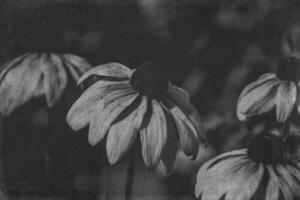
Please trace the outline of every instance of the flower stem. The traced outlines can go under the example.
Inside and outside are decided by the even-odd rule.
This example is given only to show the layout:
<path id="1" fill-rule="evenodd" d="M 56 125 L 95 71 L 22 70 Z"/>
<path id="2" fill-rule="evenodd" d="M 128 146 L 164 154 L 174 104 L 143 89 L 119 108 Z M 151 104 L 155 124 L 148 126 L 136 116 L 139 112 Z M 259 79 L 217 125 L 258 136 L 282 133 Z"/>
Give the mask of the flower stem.
<path id="1" fill-rule="evenodd" d="M 135 147 L 136 145 L 134 144 L 129 154 L 129 158 L 127 170 L 126 184 L 125 189 L 125 200 L 130 200 L 132 195 L 133 180 L 134 176 L 135 162 Z"/>

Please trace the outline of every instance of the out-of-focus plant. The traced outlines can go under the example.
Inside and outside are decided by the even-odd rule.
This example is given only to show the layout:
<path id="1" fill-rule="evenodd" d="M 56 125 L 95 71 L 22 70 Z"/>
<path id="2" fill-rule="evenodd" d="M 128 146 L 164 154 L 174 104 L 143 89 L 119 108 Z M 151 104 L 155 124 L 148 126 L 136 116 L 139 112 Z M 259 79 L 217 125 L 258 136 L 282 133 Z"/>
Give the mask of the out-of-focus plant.
<path id="1" fill-rule="evenodd" d="M 242 1 L 236 0 L 232 0 L 234 1 L 226 1 L 222 2 L 220 8 L 221 8 L 217 16 L 217 23 L 221 25 L 226 27 L 235 28 L 247 31 L 251 30 L 256 24 L 266 17 L 266 16 L 270 11 L 272 4 L 272 0 L 246 0 Z"/>
<path id="2" fill-rule="evenodd" d="M 60 55 L 52 53 L 29 53 L 20 56 L 2 66 L 2 70 L 0 76 L 0 111 L 3 116 L 7 116 L 13 112 L 18 107 L 26 103 L 34 98 L 38 98 L 43 96 L 46 100 L 48 107 L 53 107 L 60 99 L 67 85 L 69 79 L 77 81 L 84 72 L 91 68 L 90 64 L 80 57 L 70 54 Z"/>
<path id="3" fill-rule="evenodd" d="M 77 91 L 74 94 L 75 83 L 84 72 L 91 68 L 91 65 L 84 59 L 78 56 L 70 54 L 42 53 L 26 53 L 8 62 L 1 67 L 0 78 L 0 112 L 4 120 L 1 132 L 3 138 L 9 141 L 18 141 L 17 135 L 21 133 L 28 133 L 28 136 L 24 136 L 32 139 L 34 141 L 22 141 L 18 147 L 18 142 L 6 144 L 4 148 L 6 157 L 7 162 L 4 162 L 7 178 L 9 190 L 14 191 L 14 187 L 27 192 L 33 190 L 36 185 L 33 186 L 31 182 L 37 176 L 30 174 L 17 177 L 19 172 L 13 171 L 20 166 L 12 166 L 14 169 L 6 168 L 11 164 L 22 163 L 23 167 L 27 169 L 23 161 L 31 162 L 32 168 L 36 167 L 35 162 L 40 162 L 28 156 L 32 150 L 39 157 L 46 153 L 45 157 L 43 158 L 45 166 L 38 166 L 45 169 L 44 176 L 48 177 L 51 169 L 54 165 L 50 159 L 59 157 L 64 154 L 62 152 L 58 153 L 50 147 L 41 143 L 35 144 L 34 140 L 40 137 L 46 141 L 49 139 L 48 143 L 53 143 L 49 138 L 58 136 L 56 134 L 62 132 L 67 135 L 66 130 L 60 115 L 74 102 Z M 25 152 L 18 152 L 25 156 L 21 159 L 13 158 L 16 148 L 22 151 L 23 147 Z M 48 134 L 39 136 L 34 135 L 35 132 L 42 132 L 44 128 Z M 21 180 L 27 183 L 10 183 L 15 179 Z M 47 190 L 47 185 L 38 185 L 43 190 Z M 15 185 L 21 185 L 24 184 L 25 188 L 19 188 Z M 59 147 L 61 141 L 54 141 Z M 54 180 L 58 177 L 50 177 Z M 12 172 L 18 174 L 13 176 Z M 55 183 L 59 185 L 64 183 Z M 59 174 L 60 172 L 53 172 Z M 46 180 L 50 183 L 52 181 Z"/>

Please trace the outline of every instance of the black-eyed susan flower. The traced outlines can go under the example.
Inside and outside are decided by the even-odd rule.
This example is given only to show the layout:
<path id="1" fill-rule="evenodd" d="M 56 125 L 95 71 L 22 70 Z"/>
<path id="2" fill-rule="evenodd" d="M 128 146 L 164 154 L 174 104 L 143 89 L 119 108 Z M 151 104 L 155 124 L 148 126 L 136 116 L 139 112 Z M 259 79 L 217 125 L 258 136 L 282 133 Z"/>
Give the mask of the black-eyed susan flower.
<path id="1" fill-rule="evenodd" d="M 197 176 L 197 182 L 195 188 L 196 197 L 203 200 L 217 200 L 221 199 L 228 200 L 257 200 L 280 200 L 278 199 L 292 200 L 300 196 L 300 171 L 299 164 L 288 156 L 287 156 L 284 144 L 281 139 L 271 134 L 260 134 L 251 143 L 248 149 L 243 149 L 231 151 L 220 155 L 205 163 L 200 169 Z"/>
<path id="2" fill-rule="evenodd" d="M 55 105 L 62 95 L 68 82 L 68 78 L 72 78 L 76 82 L 84 72 L 91 68 L 91 65 L 84 59 L 71 54 L 65 54 L 61 55 L 52 53 L 28 53 L 23 55 L 22 55 L 5 64 L 1 67 L 0 80 L 0 111 L 3 116 L 7 116 L 11 113 L 18 107 L 26 103 L 33 98 L 36 98 L 44 96 L 48 107 Z"/>
<path id="3" fill-rule="evenodd" d="M 297 76 L 298 68 L 300 69 L 300 59 L 293 57 L 285 57 L 282 61 L 278 67 L 276 73 L 268 73 L 261 76 L 255 81 L 247 86 L 242 92 L 238 100 L 237 107 L 237 115 L 240 120 L 244 120 L 252 116 L 262 114 L 268 112 L 276 107 L 276 115 L 277 121 L 282 122 L 286 121 L 291 114 L 295 105 L 300 113 L 300 105 L 298 100 L 296 103 L 298 90 L 297 85 L 299 80 Z"/>
<path id="4" fill-rule="evenodd" d="M 111 164 L 115 163 L 123 157 L 135 141 L 138 136 L 140 137 L 142 154 L 145 163 L 148 168 L 156 166 L 160 160 L 169 169 L 172 167 L 175 157 L 177 149 L 177 137 L 179 136 L 181 145 L 184 152 L 188 155 L 196 157 L 200 141 L 205 142 L 205 135 L 202 129 L 199 116 L 195 108 L 191 105 L 188 93 L 184 90 L 174 86 L 170 83 L 163 73 L 150 64 L 145 64 L 133 71 L 120 63 L 108 63 L 94 68 L 84 74 L 77 84 L 81 84 L 92 76 L 97 76 L 101 79 L 88 88 L 76 102 L 72 106 L 67 116 L 67 121 L 73 130 L 79 130 L 89 125 L 89 142 L 92 146 L 97 144 L 106 137 L 106 147 L 108 159 Z"/>

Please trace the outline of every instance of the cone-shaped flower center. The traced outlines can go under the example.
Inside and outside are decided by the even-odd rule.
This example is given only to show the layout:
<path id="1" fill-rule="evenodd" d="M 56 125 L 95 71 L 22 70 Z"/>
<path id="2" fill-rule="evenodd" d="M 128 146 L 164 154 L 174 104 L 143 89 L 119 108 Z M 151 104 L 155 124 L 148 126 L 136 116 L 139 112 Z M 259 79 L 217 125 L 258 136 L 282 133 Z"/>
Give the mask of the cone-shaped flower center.
<path id="1" fill-rule="evenodd" d="M 255 137 L 251 142 L 248 148 L 248 157 L 252 159 L 253 161 L 257 162 L 261 162 L 267 164 L 274 164 L 284 162 L 285 146 L 282 140 L 278 138 L 274 135 L 269 133 L 263 133 Z"/>
<path id="2" fill-rule="evenodd" d="M 137 68 L 136 70 L 133 74 L 131 78 L 131 84 L 134 90 L 138 91 L 140 94 L 145 95 L 149 97 L 158 99 L 163 97 L 165 94 L 168 88 L 168 80 L 165 75 L 161 70 L 154 66 L 150 63 L 146 63 Z"/>
<path id="3" fill-rule="evenodd" d="M 296 73 L 297 67 L 300 67 L 300 60 L 294 57 L 285 57 L 287 58 L 283 58 L 279 64 L 279 65 L 276 72 L 278 78 L 282 80 L 295 81 L 296 81 L 297 77 L 296 78 Z"/>

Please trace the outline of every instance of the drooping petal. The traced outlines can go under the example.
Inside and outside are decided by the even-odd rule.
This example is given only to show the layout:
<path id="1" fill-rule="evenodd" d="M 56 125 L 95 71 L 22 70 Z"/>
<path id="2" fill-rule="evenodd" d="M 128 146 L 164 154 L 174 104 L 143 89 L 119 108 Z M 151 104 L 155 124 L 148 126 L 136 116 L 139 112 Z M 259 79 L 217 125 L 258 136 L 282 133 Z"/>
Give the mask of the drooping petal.
<path id="1" fill-rule="evenodd" d="M 285 166 L 279 164 L 279 165 L 276 166 L 276 170 L 278 173 L 282 183 L 285 187 L 289 187 L 284 190 L 287 190 L 286 193 L 292 192 L 294 195 L 292 196 L 299 196 L 300 192 L 300 186 L 299 177 L 295 176 L 293 176 L 293 173 L 289 170 L 293 168 L 292 167 L 290 168 L 286 167 L 289 165 L 285 165 Z M 299 173 L 298 171 L 298 175 L 300 175 Z"/>
<path id="2" fill-rule="evenodd" d="M 128 151 L 131 147 L 133 143 L 134 143 L 138 132 L 141 126 L 144 116 L 145 113 L 147 109 L 147 97 L 143 96 L 140 105 L 134 110 L 126 117 L 112 126 L 109 131 L 107 138 L 106 147 L 108 160 L 110 164 L 114 164 L 122 158 Z"/>
<path id="3" fill-rule="evenodd" d="M 270 178 L 269 179 L 269 180 L 266 191 L 266 198 L 264 199 L 269 200 L 279 199 L 279 192 L 280 188 L 278 183 L 278 179 L 277 179 L 271 166 L 266 166 L 268 170 Z"/>
<path id="4" fill-rule="evenodd" d="M 299 166 L 295 167 L 290 165 L 286 165 L 287 170 L 288 170 L 291 175 L 292 176 L 288 178 L 287 181 L 291 183 L 291 185 L 290 183 L 292 189 L 294 193 L 294 195 L 297 199 L 298 198 L 300 197 L 300 190 L 298 189 L 300 185 L 299 186 L 300 182 L 300 171 Z"/>
<path id="5" fill-rule="evenodd" d="M 97 104 L 99 104 L 99 101 L 112 92 L 117 90 L 121 93 L 126 91 L 122 89 L 126 89 L 130 88 L 129 82 L 127 81 L 117 82 L 103 81 L 99 81 L 94 84 L 87 89 L 72 106 L 67 115 L 67 121 L 69 125 L 73 130 L 77 131 L 88 125 L 88 124 L 90 120 L 91 113 L 95 110 Z"/>
<path id="6" fill-rule="evenodd" d="M 128 93 L 128 95 L 117 98 L 113 98 L 115 99 L 111 102 L 108 102 L 108 104 L 103 106 L 102 102 L 97 106 L 96 110 L 93 114 L 93 117 L 90 122 L 88 140 L 89 138 L 89 143 L 94 146 L 95 145 L 101 141 L 106 135 L 111 125 L 114 121 L 126 107 L 128 107 L 138 96 L 138 94 L 130 93 Z"/>
<path id="7" fill-rule="evenodd" d="M 201 140 L 202 142 L 206 143 L 206 135 L 202 126 L 202 123 L 199 115 L 195 107 L 190 103 L 190 99 L 189 95 L 185 90 L 172 85 L 170 85 L 168 90 L 167 93 L 167 97 L 178 106 L 181 110 L 187 117 L 192 123 L 196 129 L 198 134 L 197 133 L 197 138 Z"/>
<path id="8" fill-rule="evenodd" d="M 81 76 L 81 75 L 87 71 L 92 68 L 91 64 L 87 61 L 84 59 L 78 56 L 70 54 L 64 54 L 62 57 L 63 61 L 65 65 L 69 71 L 73 79 L 77 82 Z"/>
<path id="9" fill-rule="evenodd" d="M 200 169 L 197 175 L 197 181 L 195 187 L 195 194 L 198 199 L 200 195 L 202 195 L 202 199 L 207 199 L 203 197 L 210 197 L 210 199 L 217 199 L 221 197 L 224 193 L 226 191 L 220 191 L 216 194 L 213 190 L 215 189 L 214 185 L 219 179 L 217 178 L 219 178 L 231 170 L 234 166 L 238 166 L 241 161 L 245 163 L 246 153 L 246 149 L 240 149 L 242 150 L 237 150 L 225 153 L 222 154 L 210 160 L 203 165 Z M 226 185 L 231 184 L 227 182 L 231 180 L 232 179 L 228 179 L 225 181 L 227 181 Z"/>
<path id="10" fill-rule="evenodd" d="M 283 122 L 287 120 L 293 110 L 296 101 L 297 93 L 297 89 L 295 83 L 291 81 L 287 82 L 282 82 L 279 86 L 278 91 L 276 97 L 276 115 L 277 119 L 279 122 Z"/>
<path id="11" fill-rule="evenodd" d="M 178 106 L 173 103 L 169 101 L 168 100 L 168 104 L 170 112 L 174 120 L 179 134 L 181 146 L 183 150 L 186 155 L 192 155 L 194 159 L 197 156 L 199 147 L 199 143 L 197 131 L 194 125 L 193 124 L 181 110 Z"/>
<path id="12" fill-rule="evenodd" d="M 275 73 L 267 73 L 262 75 L 257 79 L 257 80 L 251 83 L 244 88 L 239 97 L 239 99 L 244 97 L 244 95 L 248 94 L 250 92 L 257 87 L 258 87 L 265 83 L 269 81 L 278 80 Z"/>
<path id="13" fill-rule="evenodd" d="M 0 110 L 2 115 L 6 116 L 13 112 L 17 107 L 22 105 L 29 101 L 33 97 L 38 84 L 39 79 L 41 75 L 41 73 L 37 67 L 35 62 L 37 57 L 36 53 L 28 56 L 21 62 L 16 66 L 7 71 L 5 76 L 2 77 L 0 84 Z"/>
<path id="14" fill-rule="evenodd" d="M 264 171 L 265 173 L 264 167 L 262 163 L 249 163 L 249 168 L 244 168 L 243 176 L 244 182 L 243 179 L 240 185 L 239 185 L 234 189 L 230 190 L 226 195 L 226 200 L 242 200 L 240 199 L 246 200 L 250 200 L 256 191 L 263 177 Z"/>
<path id="15" fill-rule="evenodd" d="M 164 149 L 162 153 L 161 159 L 162 163 L 166 170 L 166 173 L 170 173 L 172 170 L 175 162 L 178 149 L 178 135 L 179 137 L 178 131 L 176 128 L 175 122 L 172 119 L 171 113 L 164 109 L 165 114 L 167 123 L 167 141 Z M 161 103 L 162 108 L 165 108 L 165 106 Z"/>
<path id="16" fill-rule="evenodd" d="M 21 55 L 8 62 L 1 66 L 0 81 L 4 80 L 3 79 L 10 70 L 14 68 L 19 66 L 31 53 L 27 53 L 22 55 Z"/>
<path id="17" fill-rule="evenodd" d="M 248 159 L 243 155 L 242 156 L 238 156 L 230 158 L 225 159 L 221 161 L 213 160 L 212 162 L 220 162 L 211 167 L 211 161 L 208 166 L 204 165 L 200 170 L 197 177 L 196 192 L 198 196 L 201 194 L 202 199 L 213 200 L 219 200 L 222 196 L 234 191 L 244 192 L 238 189 L 244 184 L 248 177 L 251 176 L 254 171 L 258 170 L 257 166 Z"/>
<path id="18" fill-rule="evenodd" d="M 251 90 L 246 88 L 249 91 L 245 92 L 242 92 L 243 95 L 239 98 L 237 105 L 237 115 L 240 120 L 245 120 L 248 116 L 260 114 L 270 111 L 275 105 L 275 87 L 279 84 L 279 80 L 274 79 L 270 79 L 261 83 L 259 82 L 255 82 L 255 88 L 253 85 Z"/>
<path id="19" fill-rule="evenodd" d="M 60 98 L 67 84 L 67 75 L 62 63 L 62 62 L 58 55 L 52 54 L 43 53 L 41 57 L 41 62 L 40 66 L 43 73 L 44 79 L 44 87 L 46 99 L 48 107 L 52 107 Z"/>
<path id="20" fill-rule="evenodd" d="M 156 166 L 161 158 L 161 155 L 163 151 L 167 141 L 167 123 L 165 113 L 164 113 L 162 108 L 159 103 L 155 100 L 153 99 L 151 102 L 152 111 L 150 119 L 150 121 L 146 124 L 143 123 L 140 132 L 140 136 L 142 148 L 142 155 L 147 168 L 148 169 L 150 169 Z"/>
<path id="21" fill-rule="evenodd" d="M 270 175 L 270 179 L 269 183 L 267 187 L 266 196 L 266 200 L 277 199 L 278 199 L 280 191 L 283 195 L 285 200 L 293 200 L 293 195 L 291 190 L 287 184 L 288 183 L 284 182 L 282 178 L 277 175 L 279 174 L 275 173 L 275 169 L 277 171 L 273 166 L 267 166 L 268 171 Z"/>
<path id="22" fill-rule="evenodd" d="M 109 77 L 120 78 L 129 79 L 131 76 L 133 72 L 132 70 L 123 65 L 122 64 L 113 62 L 114 63 L 109 63 L 101 65 L 98 66 L 91 69 L 81 76 L 77 84 L 79 85 L 89 77 L 93 75 L 101 76 L 105 77 Z"/>

